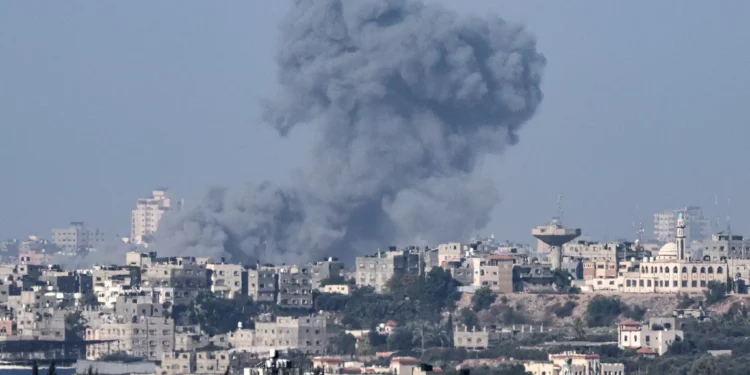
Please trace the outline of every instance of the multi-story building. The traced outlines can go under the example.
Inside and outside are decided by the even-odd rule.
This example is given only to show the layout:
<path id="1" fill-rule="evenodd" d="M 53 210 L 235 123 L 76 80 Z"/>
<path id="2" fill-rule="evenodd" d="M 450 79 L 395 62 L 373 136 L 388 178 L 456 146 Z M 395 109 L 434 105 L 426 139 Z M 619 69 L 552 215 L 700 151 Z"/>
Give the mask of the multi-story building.
<path id="1" fill-rule="evenodd" d="M 564 258 L 586 261 L 605 262 L 616 262 L 618 258 L 617 255 L 619 250 L 624 251 L 623 244 L 617 243 L 603 243 L 584 241 L 574 241 L 576 242 L 567 243 L 562 246 L 562 254 Z"/>
<path id="2" fill-rule="evenodd" d="M 336 258 L 330 257 L 325 260 L 312 263 L 309 267 L 311 276 L 311 282 L 313 287 L 317 289 L 321 287 L 321 281 L 328 279 L 337 279 L 341 278 L 341 272 L 345 265 Z"/>
<path id="3" fill-rule="evenodd" d="M 377 292 L 381 292 L 385 291 L 388 281 L 395 275 L 404 275 L 409 274 L 416 275 L 420 274 L 421 260 L 420 253 L 405 250 L 397 251 L 395 247 L 391 247 L 389 251 L 385 253 L 379 252 L 372 256 L 356 257 L 356 286 L 372 286 Z"/>
<path id="4" fill-rule="evenodd" d="M 307 354 L 321 354 L 325 352 L 327 345 L 327 340 L 326 321 L 325 317 L 313 316 L 315 317 L 302 317 L 298 318 L 286 317 L 277 317 L 275 322 L 257 322 L 255 328 L 255 346 L 273 349 L 295 349 Z"/>
<path id="5" fill-rule="evenodd" d="M 206 269 L 198 264 L 195 257 L 169 257 L 165 258 L 155 258 L 150 261 L 150 265 L 144 265 L 141 272 L 141 290 L 151 293 L 159 303 L 169 302 L 179 305 L 187 304 L 197 297 L 200 292 L 207 289 L 207 282 Z"/>
<path id="6" fill-rule="evenodd" d="M 714 281 L 728 283 L 727 262 L 701 262 L 691 260 L 686 250 L 686 221 L 683 214 L 679 214 L 677 224 L 676 243 L 667 243 L 659 251 L 656 256 L 640 261 L 623 261 L 618 267 L 618 278 L 602 278 L 596 277 L 585 280 L 585 291 L 615 291 L 625 293 L 699 293 L 707 289 L 708 283 Z"/>
<path id="7" fill-rule="evenodd" d="M 710 219 L 704 216 L 700 207 L 694 206 L 690 206 L 675 210 L 669 210 L 654 214 L 654 239 L 662 243 L 675 242 L 675 236 L 674 229 L 677 223 L 678 217 L 681 213 L 684 217 L 687 229 L 686 233 L 686 239 L 688 244 L 694 241 L 704 241 L 707 237 L 709 233 L 710 223 Z"/>
<path id="8" fill-rule="evenodd" d="M 658 321 L 652 320 L 645 322 L 626 321 L 618 324 L 618 346 L 622 349 L 638 349 L 647 348 L 652 354 L 662 355 L 666 353 L 668 349 L 674 342 L 684 340 L 684 335 L 683 331 L 677 329 L 677 321 L 673 316 L 666 318 L 659 318 Z"/>
<path id="9" fill-rule="evenodd" d="M 311 271 L 309 267 L 305 266 L 300 267 L 296 266 L 280 266 L 275 268 L 278 279 L 278 289 L 277 304 L 281 307 L 311 309 L 313 306 L 313 300 L 311 276 Z"/>
<path id="10" fill-rule="evenodd" d="M 713 234 L 710 239 L 693 244 L 695 249 L 700 250 L 701 259 L 705 261 L 724 261 L 728 259 L 750 259 L 750 239 L 747 239 L 740 235 L 733 235 L 729 229 L 728 231 Z"/>
<path id="11" fill-rule="evenodd" d="M 549 361 L 532 361 L 524 363 L 525 371 L 534 375 L 574 374 L 591 374 L 614 375 L 626 375 L 625 366 L 621 363 L 601 363 L 599 354 L 581 354 L 573 352 L 566 352 L 558 354 L 549 354 Z"/>
<path id="12" fill-rule="evenodd" d="M 211 292 L 220 297 L 233 299 L 235 295 L 247 295 L 247 282 L 246 284 L 247 275 L 244 267 L 239 264 L 227 264 L 223 263 L 217 264 L 210 263 L 206 265 Z"/>
<path id="13" fill-rule="evenodd" d="M 224 374 L 230 365 L 230 359 L 232 355 L 229 351 L 222 350 L 220 351 L 211 351 L 181 352 L 177 351 L 164 353 L 161 360 L 160 374 L 168 375 L 191 374 Z"/>
<path id="14" fill-rule="evenodd" d="M 58 341 L 65 341 L 66 337 L 65 324 L 65 311 L 51 307 L 47 308 L 41 308 L 32 310 L 26 309 L 16 313 L 17 333 L 21 340 Z"/>
<path id="15" fill-rule="evenodd" d="M 120 317 L 113 314 L 101 317 L 97 325 L 86 328 L 86 340 L 101 341 L 95 344 L 87 345 L 87 359 L 97 359 L 105 355 L 122 352 L 132 356 L 154 361 L 162 359 L 163 353 L 173 351 L 174 345 L 174 323 L 172 319 L 161 316 L 152 316 L 142 315 L 134 317 Z"/>
<path id="16" fill-rule="evenodd" d="M 52 242 L 59 248 L 64 251 L 76 251 L 80 249 L 88 249 L 100 247 L 105 241 L 105 237 L 103 233 L 97 229 L 92 229 L 86 228 L 83 222 L 71 222 L 69 228 L 52 229 Z"/>
<path id="17" fill-rule="evenodd" d="M 209 345 L 210 339 L 208 335 L 202 332 L 199 325 L 191 325 L 189 326 L 175 326 L 175 345 L 174 350 L 177 352 L 194 351 Z"/>
<path id="18" fill-rule="evenodd" d="M 159 223 L 163 215 L 167 212 L 173 209 L 178 209 L 183 205 L 181 201 L 174 202 L 166 188 L 153 191 L 151 197 L 138 199 L 136 209 L 132 211 L 131 230 L 130 240 L 133 243 L 139 244 L 145 242 L 149 242 L 158 229 Z"/>
<path id="19" fill-rule="evenodd" d="M 273 266 L 258 266 L 258 267 L 247 269 L 247 276 L 248 294 L 254 301 L 264 303 L 272 303 L 275 301 L 277 288 L 276 271 Z"/>
<path id="20" fill-rule="evenodd" d="M 490 256 L 479 258 L 480 257 L 466 259 L 472 263 L 472 267 L 474 271 L 473 284 L 476 288 L 487 287 L 494 292 L 499 293 L 513 293 L 513 272 L 515 260 L 513 257 L 505 255 L 488 255 Z"/>

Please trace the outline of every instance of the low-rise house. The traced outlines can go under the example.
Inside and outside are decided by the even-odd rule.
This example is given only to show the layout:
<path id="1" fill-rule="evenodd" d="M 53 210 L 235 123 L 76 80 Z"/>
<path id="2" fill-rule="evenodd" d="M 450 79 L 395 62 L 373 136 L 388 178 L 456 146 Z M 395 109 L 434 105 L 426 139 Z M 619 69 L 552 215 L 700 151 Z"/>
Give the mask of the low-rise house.
<path id="1" fill-rule="evenodd" d="M 599 354 L 581 354 L 573 352 L 566 352 L 558 354 L 549 354 L 549 361 L 531 361 L 524 363 L 525 371 L 534 375 L 576 374 L 625 375 L 625 366 L 621 363 L 601 363 Z"/>
<path id="2" fill-rule="evenodd" d="M 636 349 L 646 348 L 658 355 L 663 355 L 673 343 L 684 339 L 684 334 L 682 330 L 675 329 L 676 321 L 673 316 L 668 318 L 659 318 L 646 322 L 625 321 L 618 324 L 618 346 L 623 349 L 627 348 Z M 650 354 L 648 353 L 639 353 L 642 354 Z"/>

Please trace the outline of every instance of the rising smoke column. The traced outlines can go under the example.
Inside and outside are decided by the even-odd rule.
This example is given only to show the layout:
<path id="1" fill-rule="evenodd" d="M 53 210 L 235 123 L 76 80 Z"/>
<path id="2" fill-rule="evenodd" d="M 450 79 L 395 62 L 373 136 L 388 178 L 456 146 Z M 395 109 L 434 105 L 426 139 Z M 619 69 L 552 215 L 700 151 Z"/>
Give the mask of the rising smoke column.
<path id="1" fill-rule="evenodd" d="M 418 240 L 431 242 L 461 240 L 487 224 L 498 197 L 493 181 L 475 171 L 486 155 L 499 152 L 518 141 L 517 131 L 534 113 L 542 98 L 540 85 L 545 59 L 536 49 L 535 39 L 521 28 L 496 17 L 464 17 L 442 7 L 413 0 L 295 0 L 281 27 L 281 41 L 278 55 L 280 95 L 262 102 L 265 121 L 284 135 L 301 125 L 315 127 L 317 138 L 305 163 L 295 173 L 290 187 L 278 187 L 269 183 L 210 191 L 204 201 L 164 220 L 157 237 L 159 251 L 176 254 L 229 255 L 238 260 L 289 261 L 300 262 L 331 253 L 350 257 L 353 251 L 375 251 L 371 246 Z"/>

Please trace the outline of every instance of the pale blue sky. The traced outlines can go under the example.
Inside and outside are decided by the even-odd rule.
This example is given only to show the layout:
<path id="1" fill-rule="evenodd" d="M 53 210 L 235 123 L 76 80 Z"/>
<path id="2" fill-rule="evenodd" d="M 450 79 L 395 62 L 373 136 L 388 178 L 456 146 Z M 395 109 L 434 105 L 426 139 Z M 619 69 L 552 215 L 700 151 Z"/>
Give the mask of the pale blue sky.
<path id="1" fill-rule="evenodd" d="M 311 135 L 296 131 L 285 141 L 258 122 L 257 99 L 274 89 L 276 26 L 285 9 L 282 1 L 1 2 L 0 7 L 0 239 L 34 233 L 49 236 L 49 229 L 79 219 L 110 232 L 127 234 L 134 200 L 157 186 L 169 185 L 188 200 L 200 197 L 208 185 L 230 185 L 253 179 L 279 179 L 303 157 Z M 504 198 L 485 233 L 531 243 L 529 228 L 555 215 L 557 193 L 565 194 L 565 222 L 583 227 L 585 233 L 601 239 L 632 235 L 636 209 L 649 230 L 653 211 L 692 204 L 703 205 L 708 213 L 724 217 L 730 212 L 734 231 L 750 234 L 747 187 L 750 183 L 750 53 L 748 49 L 750 1 L 550 1 L 442 0 L 449 7 L 468 13 L 494 12 L 507 20 L 525 24 L 538 38 L 538 48 L 548 59 L 543 87 L 545 98 L 536 117 L 520 132 L 520 143 L 501 156 L 489 159 L 483 168 L 497 180 Z M 720 207 L 714 207 L 714 193 L 719 195 Z"/>

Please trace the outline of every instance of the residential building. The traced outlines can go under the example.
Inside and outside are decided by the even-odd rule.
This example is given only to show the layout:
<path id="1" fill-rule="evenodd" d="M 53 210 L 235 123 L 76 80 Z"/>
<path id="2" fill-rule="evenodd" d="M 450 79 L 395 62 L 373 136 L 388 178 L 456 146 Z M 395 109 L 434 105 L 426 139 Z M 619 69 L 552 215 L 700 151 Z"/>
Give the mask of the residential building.
<path id="1" fill-rule="evenodd" d="M 153 259 L 150 263 L 142 268 L 141 279 L 141 290 L 151 293 L 159 303 L 169 302 L 179 305 L 189 304 L 202 291 L 207 289 L 207 278 L 206 269 L 198 264 L 195 257 L 168 257 Z"/>
<path id="2" fill-rule="evenodd" d="M 132 212 L 130 239 L 132 243 L 139 244 L 150 241 L 152 237 L 157 231 L 163 215 L 173 209 L 178 209 L 182 206 L 182 201 L 173 201 L 167 189 L 157 189 L 152 192 L 152 196 L 147 198 L 141 198 L 137 200 L 136 208 Z"/>
<path id="3" fill-rule="evenodd" d="M 688 245 L 694 241 L 703 241 L 707 239 L 709 233 L 710 223 L 710 219 L 704 216 L 700 207 L 694 206 L 689 206 L 675 210 L 668 210 L 654 214 L 654 239 L 662 243 L 673 242 L 675 238 L 674 228 L 676 227 L 678 217 L 681 213 L 685 220 L 687 228 L 686 235 Z"/>
<path id="4" fill-rule="evenodd" d="M 480 329 L 470 328 L 466 326 L 457 326 L 453 333 L 453 340 L 455 348 L 464 348 L 468 350 L 483 350 L 497 346 L 502 340 L 513 338 L 513 333 L 511 330 L 490 328 L 484 327 Z"/>
<path id="5" fill-rule="evenodd" d="M 92 229 L 86 228 L 83 222 L 71 222 L 69 228 L 52 229 L 52 242 L 59 248 L 64 251 L 76 251 L 82 249 L 93 249 L 100 247 L 105 241 L 105 237 L 103 233 L 97 229 Z"/>
<path id="6" fill-rule="evenodd" d="M 312 263 L 308 268 L 310 269 L 311 281 L 311 285 L 316 289 L 321 287 L 321 281 L 328 279 L 337 279 L 341 278 L 341 273 L 344 268 L 344 264 L 336 258 L 330 257 L 325 260 Z"/>
<path id="7" fill-rule="evenodd" d="M 515 260 L 512 256 L 504 255 L 491 255 L 484 257 L 467 258 L 467 261 L 471 262 L 474 273 L 473 284 L 476 288 L 487 287 L 494 292 L 499 293 L 513 293 L 513 272 Z"/>
<path id="8" fill-rule="evenodd" d="M 275 302 L 277 288 L 276 269 L 272 266 L 257 266 L 259 267 L 247 269 L 247 276 L 248 294 L 254 301 L 264 303 L 271 303 Z"/>
<path id="9" fill-rule="evenodd" d="M 347 284 L 331 284 L 326 286 L 320 289 L 324 293 L 338 294 L 349 295 L 351 292 L 351 285 Z"/>
<path id="10" fill-rule="evenodd" d="M 416 275 L 420 275 L 421 257 L 419 252 L 413 252 L 406 250 L 397 251 L 395 247 L 391 247 L 388 252 L 383 253 L 379 252 L 372 256 L 356 257 L 356 286 L 368 286 L 373 287 L 377 292 L 381 292 L 385 291 L 388 281 L 395 275 L 404 275 L 409 274 Z"/>
<path id="11" fill-rule="evenodd" d="M 20 311 L 16 314 L 17 330 L 17 334 L 21 340 L 59 341 L 65 341 L 66 337 L 65 322 L 65 311 L 51 307 L 45 307 L 33 310 L 27 309 Z"/>
<path id="12" fill-rule="evenodd" d="M 640 322 L 630 321 L 625 321 L 618 324 L 618 346 L 622 349 L 628 348 L 633 349 L 639 349 L 646 348 L 655 354 L 660 355 L 665 354 L 670 346 L 674 343 L 684 339 L 684 335 L 683 331 L 676 329 L 677 323 L 674 317 L 661 318 L 657 321 Z M 642 354 L 649 354 L 649 351 L 643 351 Z"/>
<path id="13" fill-rule="evenodd" d="M 279 307 L 292 308 L 312 309 L 313 305 L 313 298 L 311 276 L 311 269 L 307 266 L 297 267 L 299 266 L 277 266 L 276 271 L 278 279 L 278 295 L 276 300 Z"/>
<path id="14" fill-rule="evenodd" d="M 729 227 L 727 231 L 714 234 L 707 240 L 695 243 L 694 246 L 700 252 L 700 259 L 707 261 L 725 261 L 728 259 L 750 259 L 750 238 L 746 239 L 740 235 L 733 235 Z"/>
<path id="15" fill-rule="evenodd" d="M 524 363 L 525 371 L 534 375 L 577 374 L 626 375 L 625 366 L 621 363 L 601 363 L 599 354 L 581 354 L 573 352 L 567 352 L 558 354 L 549 354 L 549 361 L 531 361 Z"/>
<path id="16" fill-rule="evenodd" d="M 574 242 L 567 243 L 562 246 L 562 254 L 564 258 L 586 261 L 603 262 L 616 262 L 618 258 L 617 255 L 619 249 L 620 252 L 624 251 L 623 244 L 617 243 L 602 243 L 586 241 L 576 241 Z"/>
<path id="17" fill-rule="evenodd" d="M 321 354 L 325 352 L 327 345 L 327 340 L 326 321 L 325 317 L 313 316 L 296 318 L 288 317 L 276 317 L 275 322 L 256 322 L 255 331 L 255 347 L 263 347 L 271 349 L 295 349 L 307 354 Z"/>
<path id="18" fill-rule="evenodd" d="M 206 267 L 210 284 L 211 291 L 217 296 L 225 298 L 234 298 L 235 295 L 247 295 L 247 286 L 245 281 L 247 276 L 244 267 L 239 264 L 228 264 L 222 263 L 218 264 L 208 263 Z"/>
<path id="19" fill-rule="evenodd" d="M 86 329 L 86 340 L 103 341 L 99 343 L 87 345 L 87 359 L 97 359 L 105 355 L 122 352 L 132 356 L 154 361 L 162 359 L 163 353 L 173 351 L 174 345 L 174 323 L 172 319 L 161 316 L 155 316 L 119 317 L 113 314 L 103 316 L 98 325 L 94 325 Z"/>

